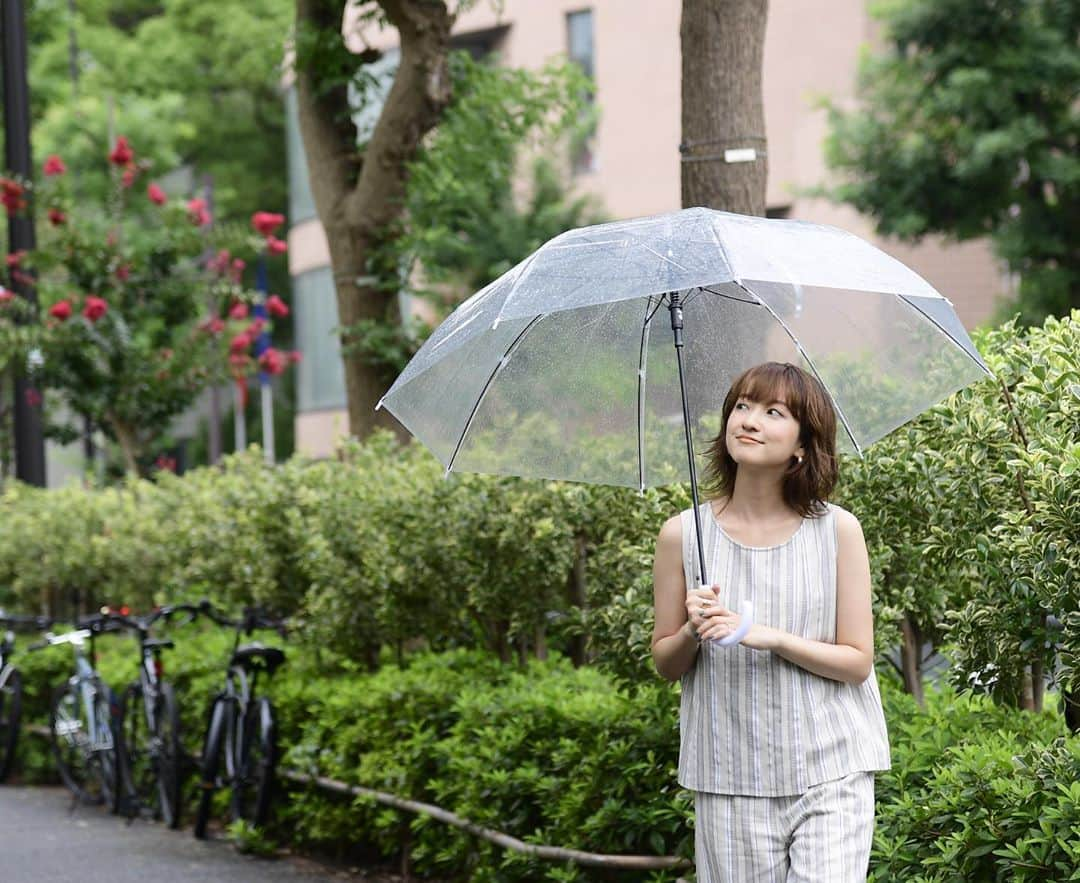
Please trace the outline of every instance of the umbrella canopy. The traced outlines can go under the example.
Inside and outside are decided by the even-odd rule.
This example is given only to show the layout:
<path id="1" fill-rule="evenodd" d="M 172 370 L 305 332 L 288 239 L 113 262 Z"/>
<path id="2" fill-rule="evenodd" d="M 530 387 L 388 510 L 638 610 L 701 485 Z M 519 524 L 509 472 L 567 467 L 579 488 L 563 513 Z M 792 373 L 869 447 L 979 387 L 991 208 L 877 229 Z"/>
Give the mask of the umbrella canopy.
<path id="1" fill-rule="evenodd" d="M 829 393 L 837 413 L 839 450 L 857 452 L 989 371 L 948 302 L 915 272 L 870 244 L 838 228 L 796 221 L 772 220 L 695 208 L 673 213 L 576 229 L 558 236 L 458 307 L 431 335 L 380 402 L 450 469 L 629 486 L 639 489 L 692 478 L 686 447 L 689 433 L 716 435 L 725 392 L 740 372 L 763 361 L 789 361 L 816 375 Z M 679 366 L 669 314 L 673 299 L 681 308 L 685 328 Z M 680 368 L 685 378 L 685 407 L 680 386 Z"/>

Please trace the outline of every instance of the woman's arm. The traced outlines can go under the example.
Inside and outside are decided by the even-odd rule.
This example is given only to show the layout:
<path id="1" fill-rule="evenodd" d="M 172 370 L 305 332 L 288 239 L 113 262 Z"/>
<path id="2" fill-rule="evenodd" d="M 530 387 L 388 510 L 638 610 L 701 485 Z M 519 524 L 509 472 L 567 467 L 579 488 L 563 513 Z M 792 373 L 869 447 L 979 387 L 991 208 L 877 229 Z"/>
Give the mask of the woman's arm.
<path id="1" fill-rule="evenodd" d="M 740 644 L 754 649 L 769 650 L 817 675 L 846 683 L 860 684 L 870 675 L 873 665 L 873 624 L 869 559 L 861 527 L 856 517 L 845 510 L 836 508 L 838 545 L 837 558 L 836 641 L 832 643 L 808 639 L 771 627 L 755 623 Z M 725 608 L 716 605 L 707 613 L 707 625 L 699 631 L 703 639 L 719 638 L 731 633 L 739 623 L 740 616 Z"/>
<path id="2" fill-rule="evenodd" d="M 687 596 L 682 558 L 682 535 L 680 517 L 675 515 L 663 525 L 657 540 L 654 562 L 654 628 L 652 642 L 652 654 L 657 671 L 665 678 L 671 681 L 677 680 L 694 665 L 698 650 L 698 642 L 687 616 Z"/>
<path id="3" fill-rule="evenodd" d="M 818 675 L 853 684 L 859 684 L 866 680 L 873 668 L 874 650 L 870 565 L 864 537 L 859 520 L 850 512 L 837 508 L 835 512 L 838 539 L 836 605 L 836 632 L 834 644 L 810 640 L 778 630 L 773 652 Z"/>

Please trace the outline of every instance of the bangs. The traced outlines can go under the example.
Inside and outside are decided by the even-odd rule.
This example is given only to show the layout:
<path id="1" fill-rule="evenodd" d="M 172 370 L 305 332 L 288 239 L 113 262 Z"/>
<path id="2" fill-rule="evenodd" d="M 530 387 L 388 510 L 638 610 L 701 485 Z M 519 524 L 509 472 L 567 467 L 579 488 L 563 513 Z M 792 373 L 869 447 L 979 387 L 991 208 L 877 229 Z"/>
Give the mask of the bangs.
<path id="1" fill-rule="evenodd" d="M 805 394 L 798 369 L 790 365 L 783 365 L 774 362 L 756 366 L 747 372 L 735 392 L 735 398 L 742 397 L 761 404 L 777 401 L 784 403 L 797 419 L 801 419 Z"/>

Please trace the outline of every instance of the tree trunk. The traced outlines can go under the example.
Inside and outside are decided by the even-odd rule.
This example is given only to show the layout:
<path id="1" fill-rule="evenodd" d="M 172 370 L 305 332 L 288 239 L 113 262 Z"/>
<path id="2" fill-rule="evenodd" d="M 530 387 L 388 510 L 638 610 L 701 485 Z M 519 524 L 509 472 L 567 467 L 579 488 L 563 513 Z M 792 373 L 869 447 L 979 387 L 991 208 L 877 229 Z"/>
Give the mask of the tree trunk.
<path id="1" fill-rule="evenodd" d="M 1043 710 L 1044 704 L 1045 686 L 1044 667 L 1042 661 L 1037 659 L 1033 661 L 1031 668 L 1032 680 L 1033 711 L 1040 714 Z"/>
<path id="2" fill-rule="evenodd" d="M 567 592 L 570 605 L 584 611 L 587 606 L 587 596 L 585 576 L 586 570 L 586 539 L 584 533 L 578 533 L 575 537 L 575 548 L 574 561 L 567 582 Z M 569 655 L 575 667 L 580 667 L 586 664 L 586 656 L 587 640 L 585 634 L 573 636 L 569 643 Z"/>
<path id="3" fill-rule="evenodd" d="M 138 460 L 139 448 L 135 429 L 110 414 L 107 418 L 122 452 L 125 465 L 125 471 L 130 475 L 139 476 Z"/>
<path id="4" fill-rule="evenodd" d="M 765 210 L 767 164 L 762 86 L 762 67 L 768 0 L 683 0 L 680 36 L 682 51 L 682 111 L 681 178 L 683 207 L 701 206 L 763 217 Z M 753 149 L 752 161 L 736 161 L 724 151 Z"/>
<path id="5" fill-rule="evenodd" d="M 1020 706 L 1023 710 L 1030 712 L 1035 711 L 1032 670 L 1031 666 L 1024 666 L 1022 674 Z"/>
<path id="6" fill-rule="evenodd" d="M 543 661 L 548 659 L 548 649 L 545 624 L 541 622 L 536 625 L 534 633 L 534 639 L 535 645 L 534 650 L 536 658 Z"/>
<path id="7" fill-rule="evenodd" d="M 450 98 L 450 78 L 447 61 L 450 31 L 454 18 L 441 0 L 379 0 L 379 5 L 400 36 L 400 64 L 372 134 L 361 156 L 345 84 L 333 81 L 338 69 L 322 55 L 296 56 L 296 79 L 300 128 L 304 144 L 314 202 L 327 237 L 333 271 L 343 346 L 349 347 L 348 327 L 361 319 L 399 323 L 397 309 L 390 309 L 398 293 L 393 289 L 394 271 L 382 272 L 377 264 L 378 251 L 394 234 L 392 230 L 403 214 L 408 163 L 414 158 L 422 139 L 437 123 Z M 373 410 L 386 388 L 380 369 L 366 361 L 362 352 L 343 353 L 350 433 L 361 439 L 379 425 L 400 429 L 389 413 Z M 340 39 L 343 8 L 342 0 L 296 0 L 298 30 L 311 29 Z M 357 55 L 354 60 L 358 67 L 365 60 Z"/>
<path id="8" fill-rule="evenodd" d="M 915 698 L 921 708 L 925 706 L 921 667 L 921 635 L 917 624 L 909 612 L 905 614 L 900 626 L 902 630 L 901 665 L 905 690 Z"/>

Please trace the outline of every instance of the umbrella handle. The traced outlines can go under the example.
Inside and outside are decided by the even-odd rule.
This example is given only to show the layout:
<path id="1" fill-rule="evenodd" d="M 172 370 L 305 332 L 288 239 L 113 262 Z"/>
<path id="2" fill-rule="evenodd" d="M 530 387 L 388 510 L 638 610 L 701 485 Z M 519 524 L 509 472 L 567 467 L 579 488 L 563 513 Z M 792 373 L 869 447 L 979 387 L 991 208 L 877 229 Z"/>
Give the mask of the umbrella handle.
<path id="1" fill-rule="evenodd" d="M 741 616 L 740 624 L 733 633 L 715 641 L 722 646 L 729 646 L 740 642 L 746 635 L 754 624 L 753 619 L 754 607 L 753 602 L 748 599 L 744 599 L 741 604 L 740 612 Z"/>

